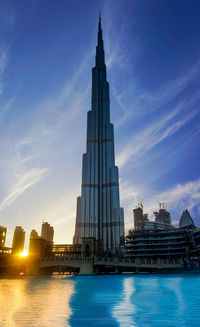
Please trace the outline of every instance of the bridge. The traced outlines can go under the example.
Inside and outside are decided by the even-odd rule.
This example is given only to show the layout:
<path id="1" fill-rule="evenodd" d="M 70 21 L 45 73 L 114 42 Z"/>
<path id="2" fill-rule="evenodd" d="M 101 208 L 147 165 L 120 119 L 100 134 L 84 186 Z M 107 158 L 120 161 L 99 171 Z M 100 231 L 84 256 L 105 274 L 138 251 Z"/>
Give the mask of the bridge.
<path id="1" fill-rule="evenodd" d="M 53 256 L 51 257 L 46 257 L 39 260 L 37 264 L 38 273 L 67 272 L 71 273 L 84 274 L 94 274 L 114 272 L 116 273 L 127 272 L 133 272 L 135 273 L 144 272 L 176 271 L 184 269 L 184 265 L 182 259 L 152 259 L 130 258 L 104 257 L 79 257 L 67 256 L 59 257 Z"/>
<path id="2" fill-rule="evenodd" d="M 79 255 L 53 255 L 49 257 L 39 258 L 33 256 L 29 256 L 25 258 L 20 258 L 16 259 L 15 257 L 11 256 L 9 260 L 0 261 L 0 274 L 12 274 L 17 275 L 21 273 L 28 275 L 49 275 L 53 273 L 86 274 L 116 273 L 128 272 L 132 273 L 149 272 L 171 272 L 184 270 L 184 264 L 182 259 L 163 259 L 141 258 L 107 257 L 95 256 L 91 257 Z"/>

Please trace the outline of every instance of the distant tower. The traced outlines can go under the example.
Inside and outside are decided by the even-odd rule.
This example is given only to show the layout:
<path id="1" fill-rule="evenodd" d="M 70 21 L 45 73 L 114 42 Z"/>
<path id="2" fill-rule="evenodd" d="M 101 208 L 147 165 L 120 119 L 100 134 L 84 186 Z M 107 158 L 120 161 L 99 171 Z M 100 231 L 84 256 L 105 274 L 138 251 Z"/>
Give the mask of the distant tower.
<path id="1" fill-rule="evenodd" d="M 144 230 L 145 228 L 145 224 L 148 220 L 148 214 L 143 214 L 143 206 L 141 202 L 138 207 L 135 209 L 133 209 L 134 223 L 134 229 L 137 230 Z"/>
<path id="2" fill-rule="evenodd" d="M 169 212 L 164 208 L 164 204 L 166 203 L 159 203 L 159 208 L 160 206 L 159 212 L 154 212 L 155 218 L 155 222 L 160 223 L 171 225 L 171 217 L 170 212 Z"/>
<path id="3" fill-rule="evenodd" d="M 52 242 L 53 242 L 54 232 L 54 230 L 52 226 L 47 222 L 43 222 L 42 224 L 41 233 L 41 237 L 47 241 Z"/>
<path id="4" fill-rule="evenodd" d="M 188 209 L 184 210 L 180 219 L 179 224 L 179 228 L 192 227 L 194 228 L 195 226 L 194 222 L 188 210 L 186 210 Z"/>
<path id="5" fill-rule="evenodd" d="M 23 226 L 16 226 L 15 229 L 13 237 L 12 248 L 12 253 L 18 254 L 22 252 L 23 252 L 24 248 L 25 238 L 25 232 L 23 228 L 21 227 Z"/>
<path id="6" fill-rule="evenodd" d="M 119 248 L 120 244 L 120 239 L 124 234 L 124 215 L 123 210 L 120 206 L 119 193 L 119 183 L 118 168 L 115 164 L 114 141 L 114 137 L 113 124 L 110 123 L 110 110 L 109 87 L 106 77 L 106 67 L 104 57 L 104 50 L 102 36 L 101 19 L 99 16 L 98 35 L 98 43 L 96 49 L 96 64 L 92 71 L 92 94 L 91 109 L 88 113 L 87 120 L 87 144 L 86 153 L 83 154 L 82 179 L 81 195 L 77 200 L 77 209 L 74 242 L 76 245 L 82 243 L 82 237 L 93 237 L 98 240 L 100 249 L 105 252 L 113 252 Z"/>

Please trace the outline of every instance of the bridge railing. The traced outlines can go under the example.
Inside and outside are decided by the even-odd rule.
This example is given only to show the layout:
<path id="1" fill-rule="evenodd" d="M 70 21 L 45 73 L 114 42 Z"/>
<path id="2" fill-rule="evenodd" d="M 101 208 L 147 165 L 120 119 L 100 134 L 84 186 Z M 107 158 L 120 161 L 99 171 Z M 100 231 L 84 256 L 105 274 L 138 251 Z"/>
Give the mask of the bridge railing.
<path id="1" fill-rule="evenodd" d="M 183 260 L 179 258 L 179 259 L 173 258 L 175 259 L 154 258 L 128 258 L 118 257 L 96 256 L 92 257 L 76 255 L 66 255 L 64 256 L 57 256 L 45 257 L 40 260 L 44 262 L 55 261 L 59 262 L 66 261 L 92 262 L 95 264 L 100 264 L 113 265 L 122 264 L 127 265 L 125 264 L 143 265 L 158 265 L 165 266 L 172 265 L 183 264 Z"/>

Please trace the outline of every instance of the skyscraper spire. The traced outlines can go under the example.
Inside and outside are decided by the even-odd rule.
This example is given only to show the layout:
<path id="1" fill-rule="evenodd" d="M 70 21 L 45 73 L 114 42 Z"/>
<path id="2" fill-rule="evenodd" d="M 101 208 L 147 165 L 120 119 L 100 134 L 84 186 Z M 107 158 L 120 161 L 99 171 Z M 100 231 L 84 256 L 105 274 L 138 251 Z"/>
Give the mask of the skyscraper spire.
<path id="1" fill-rule="evenodd" d="M 101 20 L 101 16 L 99 16 L 98 31 L 98 43 L 96 49 L 96 66 L 97 66 L 101 67 L 105 69 L 107 67 L 105 67 L 104 50 L 102 35 Z"/>
<path id="2" fill-rule="evenodd" d="M 99 24 L 101 27 L 101 10 L 99 8 Z"/>
<path id="3" fill-rule="evenodd" d="M 92 94 L 91 109 L 88 113 L 87 122 L 87 132 L 86 153 L 83 154 L 82 179 L 81 195 L 77 200 L 77 208 L 76 223 L 74 239 L 74 243 L 82 243 L 82 237 L 93 237 L 98 240 L 100 249 L 104 252 L 114 252 L 120 247 L 120 237 L 124 235 L 124 219 L 123 210 L 120 206 L 119 195 L 119 186 L 118 167 L 115 166 L 114 141 L 114 135 L 113 126 L 110 122 L 110 110 L 109 87 L 106 77 L 106 67 L 104 57 L 104 53 L 101 23 L 101 17 L 99 17 L 98 30 L 98 43 L 96 49 L 96 64 L 92 71 Z"/>

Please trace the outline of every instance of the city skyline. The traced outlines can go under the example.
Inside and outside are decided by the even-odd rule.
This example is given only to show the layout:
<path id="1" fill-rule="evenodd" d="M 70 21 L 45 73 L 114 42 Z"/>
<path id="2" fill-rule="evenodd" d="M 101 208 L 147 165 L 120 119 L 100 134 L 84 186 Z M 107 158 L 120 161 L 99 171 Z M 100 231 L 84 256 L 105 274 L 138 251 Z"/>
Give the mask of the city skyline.
<path id="1" fill-rule="evenodd" d="M 91 69 L 94 65 L 94 53 L 96 42 L 96 30 L 99 7 L 99 2 L 92 1 L 68 3 L 60 1 L 59 6 L 50 1 L 26 3 L 24 0 L 17 4 L 13 2 L 1 4 L 0 17 L 0 46 L 1 50 L 0 63 L 0 115 L 1 133 L 0 150 L 3 155 L 0 159 L 0 224 L 8 227 L 7 244 L 11 244 L 15 225 L 22 225 L 28 239 L 31 228 L 40 230 L 42 220 L 46 219 L 55 229 L 55 243 L 71 243 L 75 225 L 76 197 L 80 192 L 81 166 L 81 154 L 85 148 L 86 114 L 90 107 Z M 199 119 L 200 115 L 198 87 L 199 79 L 199 48 L 198 37 L 200 29 L 197 12 L 200 6 L 197 1 L 191 1 L 192 5 L 183 0 L 181 11 L 178 1 L 156 2 L 156 6 L 149 2 L 145 1 L 139 5 L 135 1 L 126 5 L 121 1 L 110 2 L 102 1 L 101 6 L 108 76 L 111 86 L 111 118 L 115 126 L 117 164 L 120 170 L 120 183 L 121 205 L 125 210 L 125 222 L 126 230 L 133 225 L 132 210 L 139 200 L 144 200 L 145 211 L 152 213 L 157 207 L 157 201 L 169 202 L 167 207 L 172 213 L 172 224 L 181 218 L 182 210 L 188 208 L 196 224 L 199 218 L 200 178 L 198 165 L 199 155 Z M 76 11 L 77 4 L 81 10 Z"/>

